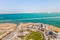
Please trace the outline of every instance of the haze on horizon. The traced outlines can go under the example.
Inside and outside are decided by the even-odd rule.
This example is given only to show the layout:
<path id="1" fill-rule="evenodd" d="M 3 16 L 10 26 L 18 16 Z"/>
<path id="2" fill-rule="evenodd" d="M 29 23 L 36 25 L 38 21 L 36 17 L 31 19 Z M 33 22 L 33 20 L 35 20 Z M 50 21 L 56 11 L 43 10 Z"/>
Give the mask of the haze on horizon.
<path id="1" fill-rule="evenodd" d="M 13 13 L 20 12 L 24 13 L 22 12 L 60 12 L 60 0 L 0 0 L 0 13 L 7 13 L 12 12 Z"/>

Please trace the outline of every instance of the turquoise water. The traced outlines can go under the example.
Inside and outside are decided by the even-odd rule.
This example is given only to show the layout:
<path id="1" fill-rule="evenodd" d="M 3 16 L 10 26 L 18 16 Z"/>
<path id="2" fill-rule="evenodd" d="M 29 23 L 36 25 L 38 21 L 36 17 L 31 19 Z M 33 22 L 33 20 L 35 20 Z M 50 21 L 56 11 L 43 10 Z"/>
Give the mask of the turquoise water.
<path id="1" fill-rule="evenodd" d="M 58 13 L 18 13 L 14 14 L 0 14 L 0 23 L 17 23 L 17 24 L 21 22 L 32 22 L 37 23 L 38 22 L 46 24 L 48 24 L 56 26 L 60 28 L 60 13 L 56 14 Z"/>

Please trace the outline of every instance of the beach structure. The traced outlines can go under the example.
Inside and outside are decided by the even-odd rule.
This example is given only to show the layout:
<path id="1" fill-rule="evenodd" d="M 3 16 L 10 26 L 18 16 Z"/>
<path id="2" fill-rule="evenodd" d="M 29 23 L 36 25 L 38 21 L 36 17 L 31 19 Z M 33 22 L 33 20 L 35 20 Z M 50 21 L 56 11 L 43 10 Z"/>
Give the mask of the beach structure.
<path id="1" fill-rule="evenodd" d="M 3 40 L 10 40 L 16 37 L 17 35 L 17 33 L 15 32 L 10 32 L 7 36 L 2 39 Z"/>
<path id="2" fill-rule="evenodd" d="M 58 33 L 56 33 L 58 39 L 60 39 L 60 32 Z"/>
<path id="3" fill-rule="evenodd" d="M 0 39 L 1 39 L 7 35 L 8 34 L 10 33 L 8 32 L 4 32 L 4 33 L 0 35 Z"/>
<path id="4" fill-rule="evenodd" d="M 16 37 L 12 39 L 10 40 L 23 40 L 20 38 Z"/>
<path id="5" fill-rule="evenodd" d="M 31 32 L 28 31 L 23 31 L 23 35 L 25 36 Z"/>
<path id="6" fill-rule="evenodd" d="M 19 30 L 27 30 L 27 25 L 29 24 L 21 23 L 18 25 Z"/>
<path id="7" fill-rule="evenodd" d="M 40 25 L 39 23 L 34 23 L 33 26 L 34 29 L 38 29 Z"/>

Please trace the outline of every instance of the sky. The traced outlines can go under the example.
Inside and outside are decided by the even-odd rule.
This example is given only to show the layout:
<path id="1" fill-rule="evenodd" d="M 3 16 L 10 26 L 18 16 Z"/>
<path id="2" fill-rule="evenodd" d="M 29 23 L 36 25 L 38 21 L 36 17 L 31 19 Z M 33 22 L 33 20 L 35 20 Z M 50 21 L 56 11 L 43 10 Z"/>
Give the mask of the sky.
<path id="1" fill-rule="evenodd" d="M 60 12 L 60 0 L 0 0 L 0 10 L 1 14 L 3 12 Z"/>

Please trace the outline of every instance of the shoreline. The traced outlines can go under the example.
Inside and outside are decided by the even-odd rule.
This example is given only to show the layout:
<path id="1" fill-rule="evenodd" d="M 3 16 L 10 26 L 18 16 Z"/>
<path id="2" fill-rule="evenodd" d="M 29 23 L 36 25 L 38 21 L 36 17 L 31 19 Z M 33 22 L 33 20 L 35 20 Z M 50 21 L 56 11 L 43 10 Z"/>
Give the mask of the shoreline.
<path id="1" fill-rule="evenodd" d="M 15 26 L 17 27 L 17 25 L 21 24 L 21 23 L 17 24 L 13 23 L 0 23 L 0 25 L 1 28 L 0 29 L 5 29 L 5 28 L 5 27 L 1 27 L 1 26 L 9 26 L 9 27 L 6 27 L 6 28 L 7 29 L 11 26 L 13 26 L 12 29 L 16 27 Z M 56 32 L 60 32 L 60 28 L 57 27 L 52 25 L 47 24 L 45 25 L 49 27 L 48 28 Z M 24 26 L 26 26 L 30 24 L 34 24 L 31 22 L 27 22 L 26 24 L 22 22 L 23 27 Z M 39 23 L 35 23 L 35 25 L 37 24 L 41 24 Z M 40 23 L 44 25 L 46 24 Z M 24 24 L 25 25 L 23 25 L 23 24 Z"/>

